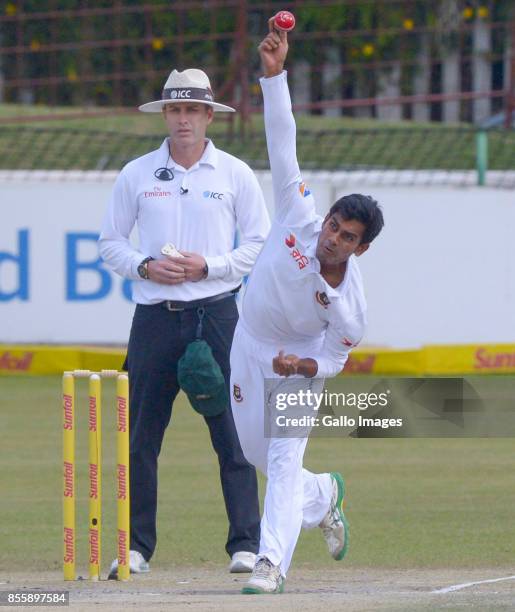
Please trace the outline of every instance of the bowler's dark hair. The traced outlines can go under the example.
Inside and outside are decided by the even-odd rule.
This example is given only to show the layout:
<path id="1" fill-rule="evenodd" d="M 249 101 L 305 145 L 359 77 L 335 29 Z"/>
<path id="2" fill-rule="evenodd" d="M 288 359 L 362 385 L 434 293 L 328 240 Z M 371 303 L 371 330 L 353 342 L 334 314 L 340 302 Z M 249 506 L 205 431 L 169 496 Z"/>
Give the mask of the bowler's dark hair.
<path id="1" fill-rule="evenodd" d="M 384 225 L 384 221 L 382 211 L 376 200 L 371 197 L 360 194 L 352 194 L 343 197 L 336 201 L 332 206 L 329 212 L 329 216 L 335 213 L 339 213 L 346 221 L 356 220 L 364 224 L 366 229 L 362 238 L 361 243 L 370 243 L 380 232 Z"/>

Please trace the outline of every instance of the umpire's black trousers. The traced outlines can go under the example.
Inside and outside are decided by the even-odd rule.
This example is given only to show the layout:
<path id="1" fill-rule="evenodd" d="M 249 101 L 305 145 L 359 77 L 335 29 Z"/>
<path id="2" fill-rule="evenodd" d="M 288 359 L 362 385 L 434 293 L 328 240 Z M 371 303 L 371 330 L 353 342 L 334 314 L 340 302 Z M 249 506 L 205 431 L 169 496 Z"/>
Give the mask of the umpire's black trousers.
<path id="1" fill-rule="evenodd" d="M 173 402 L 179 390 L 177 379 L 177 363 L 189 343 L 195 339 L 199 320 L 196 308 L 171 313 L 158 303 L 157 305 L 136 305 L 128 347 L 127 362 L 130 385 L 130 476 L 131 498 L 131 549 L 140 551 L 147 561 L 154 553 L 156 542 L 157 479 L 157 461 L 166 427 L 170 421 Z M 221 414 L 214 417 L 205 417 L 213 447 L 218 456 L 222 488 L 229 521 L 229 528 L 226 550 L 231 557 L 236 551 L 249 551 L 257 553 L 259 545 L 260 521 L 255 469 L 244 458 L 239 442 L 230 406 Z M 228 387 L 230 378 L 229 355 L 238 313 L 234 295 L 222 300 L 206 304 L 201 337 L 211 346 L 214 356 L 221 367 Z"/>

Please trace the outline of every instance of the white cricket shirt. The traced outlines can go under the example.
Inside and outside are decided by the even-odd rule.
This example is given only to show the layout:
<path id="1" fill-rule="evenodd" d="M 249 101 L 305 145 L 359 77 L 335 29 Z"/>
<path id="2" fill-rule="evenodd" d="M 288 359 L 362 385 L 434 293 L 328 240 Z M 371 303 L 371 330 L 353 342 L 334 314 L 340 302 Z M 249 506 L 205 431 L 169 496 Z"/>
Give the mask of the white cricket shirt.
<path id="1" fill-rule="evenodd" d="M 99 242 L 100 255 L 113 270 L 122 276 L 133 280 L 133 301 L 142 304 L 152 304 L 167 300 L 192 301 L 232 290 L 240 284 L 243 276 L 250 272 L 270 228 L 270 222 L 261 189 L 253 172 L 244 162 L 218 149 L 208 140 L 202 158 L 188 170 L 177 164 L 169 156 L 169 139 L 165 139 L 160 148 L 130 162 L 124 167 L 117 178 L 102 226 Z M 137 272 L 138 266 L 147 255 L 162 260 L 161 248 L 168 242 L 172 243 L 180 250 L 198 253 L 206 258 L 209 270 L 208 278 L 197 282 L 186 282 L 175 285 L 167 285 L 141 279 Z M 173 172 L 173 180 L 163 181 L 156 178 L 155 171 L 166 166 Z M 136 223 L 139 237 L 139 247 L 135 248 L 128 239 Z M 235 248 L 236 229 L 239 228 L 239 246 Z"/>
<path id="2" fill-rule="evenodd" d="M 347 359 L 349 350 L 361 341 L 366 322 L 366 308 L 361 275 L 354 255 L 349 259 L 342 284 L 333 289 L 320 274 L 320 264 L 315 255 L 317 243 L 323 220 L 315 211 L 314 199 L 307 185 L 302 181 L 296 155 L 296 129 L 287 82 L 287 73 L 278 76 L 260 79 L 264 100 L 266 137 L 273 181 L 275 208 L 276 212 L 271 231 L 250 276 L 243 302 L 241 324 L 246 331 L 259 341 L 276 346 L 277 351 L 284 349 L 294 352 L 299 356 L 315 358 L 318 363 L 317 377 L 330 377 L 341 371 Z"/>

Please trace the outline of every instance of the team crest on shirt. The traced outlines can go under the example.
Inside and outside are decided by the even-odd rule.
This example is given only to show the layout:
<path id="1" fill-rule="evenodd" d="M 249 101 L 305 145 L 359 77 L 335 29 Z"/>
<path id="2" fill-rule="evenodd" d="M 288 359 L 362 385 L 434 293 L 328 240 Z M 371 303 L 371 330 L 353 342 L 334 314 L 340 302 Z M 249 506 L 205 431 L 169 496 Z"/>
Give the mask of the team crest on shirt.
<path id="1" fill-rule="evenodd" d="M 344 337 L 341 341 L 345 346 L 350 348 L 356 346 L 351 340 L 346 337 Z"/>
<path id="2" fill-rule="evenodd" d="M 241 393 L 241 389 L 239 385 L 235 384 L 233 384 L 233 397 L 235 401 L 239 403 L 240 402 L 243 400 L 243 397 Z"/>
<path id="3" fill-rule="evenodd" d="M 327 309 L 330 303 L 331 303 L 326 293 L 322 292 L 316 291 L 316 301 L 325 309 Z"/>
<path id="4" fill-rule="evenodd" d="M 305 182 L 301 182 L 299 185 L 299 190 L 300 194 L 304 197 L 311 195 L 311 193 L 307 186 Z"/>

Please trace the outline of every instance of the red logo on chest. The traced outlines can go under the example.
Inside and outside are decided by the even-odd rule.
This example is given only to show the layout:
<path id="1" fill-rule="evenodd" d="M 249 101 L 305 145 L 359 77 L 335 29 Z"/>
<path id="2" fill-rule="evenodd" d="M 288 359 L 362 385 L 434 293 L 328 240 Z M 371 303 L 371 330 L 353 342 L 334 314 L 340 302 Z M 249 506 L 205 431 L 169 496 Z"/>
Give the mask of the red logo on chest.
<path id="1" fill-rule="evenodd" d="M 302 254 L 298 249 L 294 249 L 291 251 L 291 255 L 295 260 L 298 265 L 299 269 L 302 269 L 308 265 L 309 261 L 307 257 L 303 255 Z"/>
<path id="2" fill-rule="evenodd" d="M 290 235 L 289 236 L 285 238 L 285 243 L 288 248 L 292 248 L 294 247 L 296 242 L 296 238 L 294 234 L 290 233 Z"/>
<path id="3" fill-rule="evenodd" d="M 299 268 L 302 269 L 307 266 L 309 262 L 308 258 L 302 254 L 298 248 L 294 248 L 296 243 L 296 238 L 294 234 L 290 233 L 285 239 L 285 243 L 288 248 L 291 249 L 290 254 L 295 260 Z"/>
<path id="4" fill-rule="evenodd" d="M 166 197 L 171 195 L 171 192 L 164 190 L 161 188 L 157 186 L 155 186 L 153 190 L 154 191 L 145 191 L 143 195 L 144 198 Z"/>

